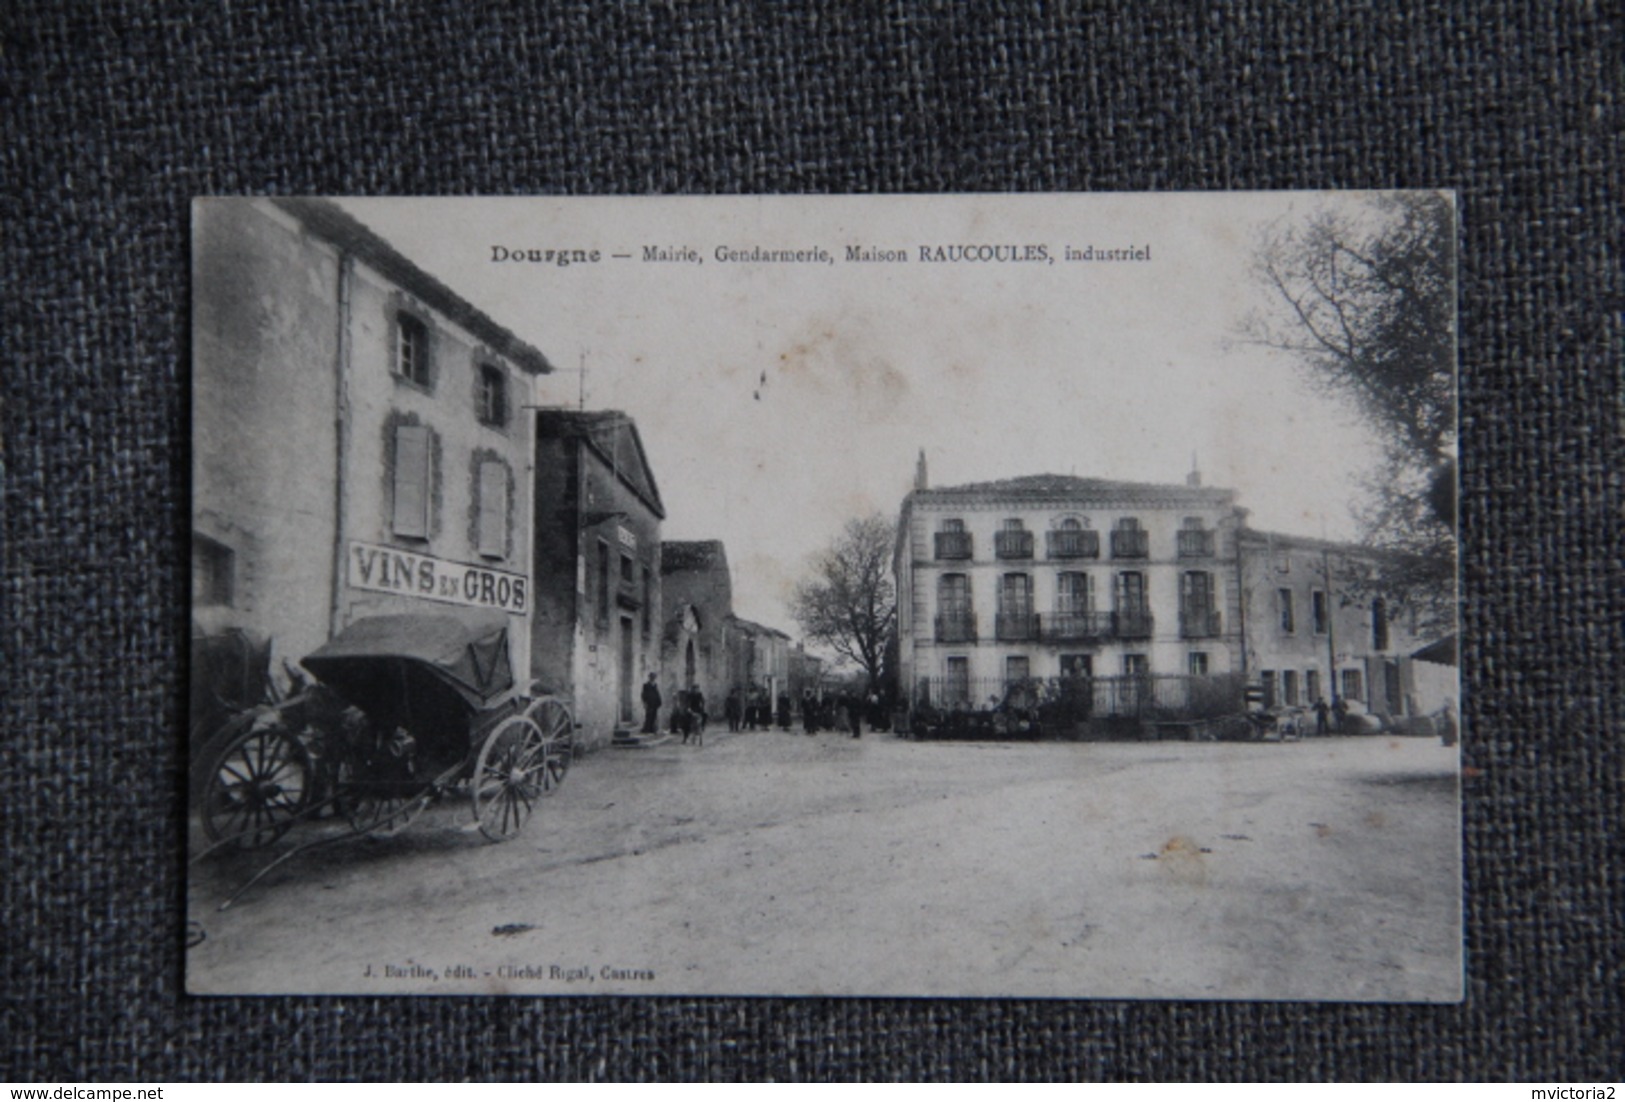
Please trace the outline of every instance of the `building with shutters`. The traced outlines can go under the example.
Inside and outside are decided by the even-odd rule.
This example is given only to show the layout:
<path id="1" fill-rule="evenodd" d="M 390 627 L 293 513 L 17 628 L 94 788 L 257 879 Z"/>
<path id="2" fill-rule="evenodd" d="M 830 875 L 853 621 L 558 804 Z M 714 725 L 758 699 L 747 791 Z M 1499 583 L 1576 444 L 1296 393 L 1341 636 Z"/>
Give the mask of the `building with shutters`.
<path id="1" fill-rule="evenodd" d="M 897 587 L 900 684 L 913 703 L 948 709 L 994 707 L 1019 683 L 1090 684 L 1092 714 L 1141 712 L 1149 704 L 1175 712 L 1214 697 L 1195 691 L 1227 675 L 1262 688 L 1267 705 L 1304 707 L 1339 695 L 1376 713 L 1400 717 L 1437 707 L 1437 692 L 1421 692 L 1409 654 L 1428 642 L 1414 608 L 1401 608 L 1377 589 L 1378 556 L 1368 548 L 1251 530 L 1232 490 L 1205 487 L 1194 470 L 1184 485 L 1148 484 L 1044 474 L 937 489 L 928 486 L 922 459 L 914 490 L 903 501 L 894 560 Z"/>
<path id="2" fill-rule="evenodd" d="M 517 673 L 529 668 L 533 441 L 528 414 L 534 380 L 552 370 L 545 356 L 407 259 L 375 233 L 331 202 L 300 199 L 200 199 L 193 208 L 194 426 L 192 580 L 194 625 L 203 634 L 236 628 L 270 638 L 273 674 L 303 657 L 353 620 L 367 615 L 467 607 L 507 612 Z"/>

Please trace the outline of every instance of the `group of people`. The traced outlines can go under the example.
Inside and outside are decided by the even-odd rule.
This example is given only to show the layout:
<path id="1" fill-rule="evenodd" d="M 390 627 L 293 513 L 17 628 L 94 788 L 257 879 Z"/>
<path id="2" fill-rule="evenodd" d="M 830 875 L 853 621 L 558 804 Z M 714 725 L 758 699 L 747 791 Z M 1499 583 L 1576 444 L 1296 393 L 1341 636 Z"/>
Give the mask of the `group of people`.
<path id="1" fill-rule="evenodd" d="M 815 734 L 822 730 L 849 731 L 853 738 L 861 737 L 863 720 L 867 717 L 871 731 L 887 730 L 888 718 L 878 694 L 871 693 L 867 698 L 859 694 L 825 695 L 806 689 L 798 706 L 805 733 Z M 723 709 L 729 732 L 792 729 L 792 699 L 787 693 L 780 692 L 775 699 L 757 686 L 747 690 L 737 686 L 728 692 Z M 702 739 L 709 716 L 705 697 L 697 683 L 676 692 L 669 719 L 669 730 L 687 742 L 692 738 Z M 660 731 L 660 711 L 666 701 L 652 672 L 641 690 L 644 715 L 642 734 L 653 735 Z"/>
<path id="2" fill-rule="evenodd" d="M 696 682 L 686 690 L 680 689 L 675 693 L 675 699 L 670 715 L 669 731 L 680 736 L 685 744 L 692 738 L 702 743 L 708 716 L 705 696 Z M 643 734 L 650 735 L 659 731 L 659 712 L 665 701 L 657 683 L 657 674 L 650 672 L 642 690 L 641 699 L 644 710 Z"/>
<path id="3" fill-rule="evenodd" d="M 791 701 L 787 693 L 779 693 L 776 702 L 771 700 L 767 692 L 759 688 L 753 688 L 747 692 L 736 686 L 728 693 L 723 710 L 731 733 L 743 730 L 767 730 L 773 728 L 776 718 L 779 727 L 788 731 L 791 721 Z"/>

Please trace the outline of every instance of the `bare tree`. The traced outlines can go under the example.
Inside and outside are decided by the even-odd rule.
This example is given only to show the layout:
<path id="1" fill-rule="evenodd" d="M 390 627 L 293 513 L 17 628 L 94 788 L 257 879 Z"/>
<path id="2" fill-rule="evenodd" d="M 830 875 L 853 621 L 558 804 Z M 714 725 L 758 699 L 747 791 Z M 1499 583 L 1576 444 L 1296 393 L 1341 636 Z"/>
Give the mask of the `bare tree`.
<path id="1" fill-rule="evenodd" d="M 863 668 L 872 687 L 882 682 L 886 649 L 896 616 L 895 588 L 891 575 L 891 560 L 896 531 L 893 522 L 880 513 L 849 521 L 831 544 L 814 558 L 812 575 L 798 584 L 791 597 L 790 611 L 809 640 L 823 645 Z"/>
<path id="2" fill-rule="evenodd" d="M 1292 355 L 1320 390 L 1349 404 L 1377 436 L 1383 450 L 1383 461 L 1366 479 L 1367 501 L 1357 512 L 1370 545 L 1392 553 L 1380 584 L 1401 601 L 1415 600 L 1442 624 L 1450 618 L 1456 555 L 1455 210 L 1448 196 L 1436 193 L 1397 193 L 1378 196 L 1355 208 L 1319 209 L 1303 222 L 1274 224 L 1263 234 L 1254 255 L 1254 277 L 1266 291 L 1270 306 L 1247 316 L 1238 329 L 1241 340 Z"/>

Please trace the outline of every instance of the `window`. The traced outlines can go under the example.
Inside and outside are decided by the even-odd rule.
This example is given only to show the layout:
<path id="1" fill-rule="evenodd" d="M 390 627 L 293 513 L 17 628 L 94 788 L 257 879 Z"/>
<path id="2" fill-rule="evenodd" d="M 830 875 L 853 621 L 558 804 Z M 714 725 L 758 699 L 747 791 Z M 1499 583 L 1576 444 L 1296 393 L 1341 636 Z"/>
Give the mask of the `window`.
<path id="1" fill-rule="evenodd" d="M 1008 689 L 1028 679 L 1030 674 L 1030 668 L 1029 659 L 1025 656 L 1017 656 L 1013 655 L 1006 658 L 1006 688 Z"/>
<path id="2" fill-rule="evenodd" d="M 192 573 L 192 602 L 194 606 L 230 606 L 233 600 L 234 553 L 225 545 L 194 532 L 191 551 Z"/>
<path id="3" fill-rule="evenodd" d="M 1355 669 L 1341 671 L 1341 695 L 1344 700 L 1363 701 L 1364 699 L 1362 671 Z"/>
<path id="4" fill-rule="evenodd" d="M 946 616 L 965 616 L 970 612 L 971 600 L 968 576 L 963 574 L 942 574 L 938 580 L 938 602 L 939 612 Z"/>
<path id="5" fill-rule="evenodd" d="M 972 546 L 971 535 L 966 531 L 963 520 L 958 518 L 943 519 L 940 529 L 934 534 L 935 557 L 940 560 L 951 560 L 970 559 L 972 555 Z"/>
<path id="6" fill-rule="evenodd" d="M 484 424 L 495 427 L 504 427 L 508 420 L 507 377 L 501 368 L 490 364 L 484 364 L 479 367 L 476 398 L 478 419 Z"/>
<path id="7" fill-rule="evenodd" d="M 1388 649 L 1389 644 L 1387 610 L 1385 600 L 1381 597 L 1372 599 L 1371 606 L 1371 619 L 1372 649 L 1379 652 Z"/>
<path id="8" fill-rule="evenodd" d="M 598 595 L 597 618 L 600 626 L 607 626 L 609 622 L 611 577 L 610 548 L 606 541 L 598 540 Z"/>
<path id="9" fill-rule="evenodd" d="M 949 657 L 946 661 L 946 675 L 944 689 L 944 704 L 949 706 L 969 703 L 970 684 L 968 658 L 964 657 Z"/>
<path id="10" fill-rule="evenodd" d="M 1003 521 L 1001 529 L 995 535 L 995 552 L 997 557 L 1005 559 L 1022 559 L 1031 558 L 1033 553 L 1033 538 L 1031 533 L 1026 530 L 1022 521 L 1018 518 L 1010 518 Z"/>
<path id="11" fill-rule="evenodd" d="M 1190 652 L 1188 669 L 1191 676 L 1206 676 L 1209 672 L 1209 655 L 1204 652 Z"/>
<path id="12" fill-rule="evenodd" d="M 1120 572 L 1117 576 L 1116 607 L 1119 612 L 1134 614 L 1144 614 L 1147 610 L 1145 583 L 1145 575 L 1137 571 Z"/>
<path id="13" fill-rule="evenodd" d="M 1181 576 L 1181 616 L 1186 634 L 1213 634 L 1217 633 L 1214 575 L 1206 571 L 1186 571 Z"/>
<path id="14" fill-rule="evenodd" d="M 1124 676 L 1141 677 L 1149 675 L 1149 664 L 1147 655 L 1130 653 L 1123 656 L 1122 665 Z"/>
<path id="15" fill-rule="evenodd" d="M 1058 575 L 1058 586 L 1056 606 L 1057 613 L 1065 615 L 1076 614 L 1092 611 L 1094 606 L 1094 595 L 1091 575 L 1078 572 L 1063 572 Z"/>
<path id="16" fill-rule="evenodd" d="M 429 430 L 426 426 L 402 424 L 396 426 L 393 483 L 392 531 L 398 536 L 426 540 L 430 533 L 429 517 L 432 451 Z"/>
<path id="17" fill-rule="evenodd" d="M 1000 613 L 1012 616 L 1030 616 L 1033 610 L 1032 597 L 1032 580 L 1030 575 L 1023 573 L 1012 573 L 1003 576 L 1000 594 Z"/>
<path id="18" fill-rule="evenodd" d="M 946 532 L 959 533 L 965 531 L 964 520 L 956 518 L 944 519 L 941 527 L 941 531 Z"/>
<path id="19" fill-rule="evenodd" d="M 430 335 L 427 325 L 419 318 L 404 311 L 398 311 L 396 317 L 396 346 L 395 367 L 397 375 L 421 387 L 428 388 L 432 383 L 432 372 L 430 354 Z"/>
<path id="20" fill-rule="evenodd" d="M 1263 670 L 1260 675 L 1263 697 L 1263 708 L 1273 708 L 1276 703 L 1276 676 L 1274 670 Z"/>
<path id="21" fill-rule="evenodd" d="M 507 551 L 509 500 L 508 470 L 501 461 L 487 460 L 479 464 L 479 493 L 478 554 L 491 558 L 505 558 Z"/>
<path id="22" fill-rule="evenodd" d="M 1118 558 L 1148 558 L 1148 533 L 1141 528 L 1139 519 L 1135 517 L 1125 517 L 1119 519 L 1111 535 L 1112 556 Z"/>
<path id="23" fill-rule="evenodd" d="M 1313 705 L 1322 699 L 1319 669 L 1305 670 L 1305 700 L 1307 704 Z"/>
<path id="24" fill-rule="evenodd" d="M 1002 526 L 1003 530 L 1009 532 L 1020 532 L 1025 530 L 1023 522 L 1018 518 L 1010 518 L 1003 521 Z"/>
<path id="25" fill-rule="evenodd" d="M 1311 595 L 1311 608 L 1312 630 L 1314 634 L 1323 635 L 1327 633 L 1328 627 L 1328 615 L 1327 594 L 1321 590 L 1312 590 Z"/>
<path id="26" fill-rule="evenodd" d="M 1060 520 L 1057 525 L 1058 530 L 1065 531 L 1083 531 L 1087 526 L 1084 520 L 1076 517 L 1065 517 Z"/>
<path id="27" fill-rule="evenodd" d="M 1284 670 L 1282 674 L 1282 693 L 1285 705 L 1294 706 L 1299 705 L 1298 690 L 1298 675 L 1296 670 Z"/>
<path id="28" fill-rule="evenodd" d="M 1280 588 L 1278 592 L 1278 606 L 1280 629 L 1283 634 L 1295 634 L 1295 621 L 1292 590 L 1288 588 Z"/>
<path id="29" fill-rule="evenodd" d="M 1059 659 L 1062 677 L 1088 677 L 1092 675 L 1092 656 L 1087 654 L 1062 654 Z"/>
<path id="30" fill-rule="evenodd" d="M 625 585 L 632 586 L 635 582 L 635 570 L 633 557 L 623 552 L 620 556 L 620 578 Z"/>

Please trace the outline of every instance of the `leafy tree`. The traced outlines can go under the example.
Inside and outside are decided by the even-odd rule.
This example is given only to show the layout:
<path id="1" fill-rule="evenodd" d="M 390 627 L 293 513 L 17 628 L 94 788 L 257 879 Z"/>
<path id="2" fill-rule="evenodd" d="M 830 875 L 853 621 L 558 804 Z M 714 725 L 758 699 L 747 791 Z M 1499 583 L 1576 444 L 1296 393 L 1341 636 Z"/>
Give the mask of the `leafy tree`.
<path id="1" fill-rule="evenodd" d="M 1381 442 L 1383 458 L 1366 480 L 1367 502 L 1356 511 L 1370 545 L 1390 553 L 1379 585 L 1400 602 L 1417 601 L 1437 627 L 1449 630 L 1456 556 L 1455 211 L 1449 196 L 1436 193 L 1396 193 L 1376 196 L 1357 207 L 1321 208 L 1299 223 L 1276 223 L 1263 232 L 1254 254 L 1253 276 L 1265 290 L 1269 306 L 1249 314 L 1240 325 L 1241 340 L 1291 355 L 1321 391 L 1349 404 Z"/>
<path id="2" fill-rule="evenodd" d="M 896 598 L 890 563 L 896 532 L 894 522 L 879 514 L 849 521 L 831 544 L 814 558 L 812 574 L 797 585 L 792 595 L 789 609 L 808 639 L 861 666 L 873 687 L 882 683 L 887 645 L 896 617 Z"/>

